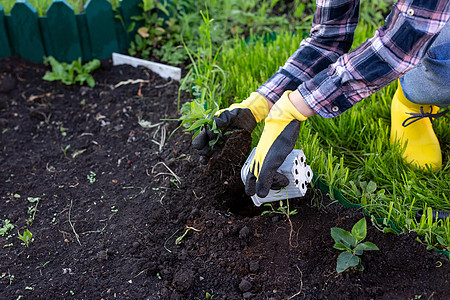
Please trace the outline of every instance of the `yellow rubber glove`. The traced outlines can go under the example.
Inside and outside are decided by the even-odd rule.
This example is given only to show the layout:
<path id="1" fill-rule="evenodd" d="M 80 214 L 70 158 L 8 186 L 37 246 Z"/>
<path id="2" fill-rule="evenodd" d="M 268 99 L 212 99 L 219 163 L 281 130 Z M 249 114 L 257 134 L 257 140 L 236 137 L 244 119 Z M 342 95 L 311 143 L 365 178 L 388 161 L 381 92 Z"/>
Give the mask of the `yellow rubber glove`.
<path id="1" fill-rule="evenodd" d="M 287 156 L 293 149 L 299 134 L 301 121 L 307 120 L 293 105 L 287 96 L 292 92 L 287 90 L 283 95 L 274 105 L 265 121 L 265 126 L 254 156 L 250 166 L 249 173 L 246 178 L 245 190 L 249 196 L 253 196 L 255 193 L 262 198 L 266 197 L 270 189 L 279 189 L 288 185 L 288 179 L 283 175 L 277 172 L 278 169 L 282 164 Z"/>
<path id="2" fill-rule="evenodd" d="M 217 111 L 213 118 L 219 131 L 225 132 L 234 129 L 243 129 L 249 132 L 252 132 L 258 123 L 266 118 L 269 112 L 267 100 L 263 96 L 258 93 L 254 92 L 247 99 L 240 103 L 233 104 L 228 108 Z M 200 161 L 203 165 L 207 163 L 214 150 L 209 141 L 214 141 L 217 137 L 217 133 L 215 133 L 206 125 L 199 134 L 194 139 L 192 143 L 194 149 L 197 149 L 200 156 Z"/>

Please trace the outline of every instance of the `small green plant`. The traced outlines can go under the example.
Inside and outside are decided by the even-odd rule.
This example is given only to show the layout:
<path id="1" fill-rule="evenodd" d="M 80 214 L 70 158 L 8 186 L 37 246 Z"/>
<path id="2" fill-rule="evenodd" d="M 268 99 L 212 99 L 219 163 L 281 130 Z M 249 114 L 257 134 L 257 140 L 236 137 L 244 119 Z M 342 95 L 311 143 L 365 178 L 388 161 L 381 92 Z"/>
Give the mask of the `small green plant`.
<path id="1" fill-rule="evenodd" d="M 45 58 L 45 63 L 51 65 L 53 71 L 48 72 L 44 75 L 43 79 L 49 81 L 54 81 L 58 80 L 67 85 L 72 85 L 76 83 L 82 84 L 87 83 L 92 89 L 95 85 L 95 81 L 90 73 L 99 68 L 100 66 L 100 62 L 97 58 L 91 61 L 84 64 L 81 63 L 81 57 L 77 61 L 73 61 L 71 64 L 62 62 L 58 62 L 54 57 L 50 56 Z"/>
<path id="2" fill-rule="evenodd" d="M 360 257 L 363 253 L 363 251 L 379 250 L 379 248 L 374 244 L 370 242 L 361 242 L 366 238 L 367 232 L 367 226 L 366 219 L 363 218 L 355 224 L 350 232 L 340 228 L 336 227 L 331 228 L 331 235 L 335 242 L 334 248 L 343 251 L 338 257 L 337 262 L 336 270 L 339 274 L 349 268 L 357 268 L 361 271 L 364 269 L 361 263 Z"/>
<path id="3" fill-rule="evenodd" d="M 37 210 L 38 204 L 39 206 L 40 198 L 38 197 L 29 197 L 28 196 L 27 201 L 34 205 L 28 207 L 28 212 L 29 216 L 27 220 L 27 226 L 31 226 L 31 225 L 33 222 L 34 221 Z"/>
<path id="4" fill-rule="evenodd" d="M 0 227 L 0 236 L 4 236 L 10 231 L 14 228 L 14 226 L 10 221 L 9 219 L 6 219 L 3 221 L 3 225 L 4 226 Z"/>
<path id="5" fill-rule="evenodd" d="M 0 274 L 0 279 L 5 278 L 6 278 L 7 274 L 8 274 L 9 282 L 10 280 L 9 284 L 11 285 L 12 281 L 13 281 L 15 276 L 11 274 L 10 273 L 9 269 L 8 268 L 8 273 L 5 273 Z"/>
<path id="6" fill-rule="evenodd" d="M 280 200 L 279 203 L 279 207 L 275 209 L 273 205 L 270 203 L 265 203 L 264 206 L 270 207 L 270 210 L 266 210 L 261 213 L 261 215 L 269 214 L 273 213 L 277 214 L 281 214 L 287 216 L 293 215 L 297 214 L 297 210 L 290 211 L 289 205 L 289 201 L 290 200 L 286 199 L 286 205 L 284 205 L 283 200 Z"/>
<path id="7" fill-rule="evenodd" d="M 201 33 L 198 46 L 195 52 L 184 45 L 192 64 L 192 66 L 182 83 L 180 90 L 190 90 L 194 98 L 191 102 L 186 103 L 180 108 L 181 117 L 176 120 L 181 121 L 180 127 L 185 127 L 185 131 L 194 131 L 193 139 L 205 127 L 216 134 L 216 138 L 209 142 L 212 148 L 226 132 L 220 131 L 211 117 L 220 109 L 222 105 L 225 107 L 229 105 L 222 103 L 221 95 L 223 91 L 223 84 L 226 80 L 225 72 L 217 65 L 217 60 L 220 53 L 220 48 L 216 50 L 213 45 L 211 34 L 213 19 L 211 19 L 207 9 L 206 12 L 200 11 L 203 21 L 199 29 Z"/>
<path id="8" fill-rule="evenodd" d="M 203 126 L 209 126 L 213 132 L 218 132 L 217 128 L 215 123 L 210 116 L 214 113 L 212 109 L 206 109 L 203 103 L 198 99 L 196 99 L 191 102 L 184 104 L 180 110 L 182 116 L 177 120 L 181 120 L 180 126 L 186 127 L 185 131 L 196 131 L 197 135 L 200 131 L 198 130 Z"/>
<path id="9" fill-rule="evenodd" d="M 213 295 L 208 292 L 206 292 L 205 297 L 207 300 L 212 300 L 214 296 L 215 295 Z"/>
<path id="10" fill-rule="evenodd" d="M 414 231 L 421 237 L 417 237 L 418 241 L 426 244 L 428 250 L 435 249 L 447 251 L 450 251 L 450 218 L 438 220 L 434 215 L 432 207 L 426 207 L 423 211 L 420 221 L 416 224 L 414 229 L 411 230 Z"/>
<path id="11" fill-rule="evenodd" d="M 63 126 L 59 126 L 61 127 L 59 128 L 62 136 L 65 137 L 67 136 L 66 128 L 63 127 Z"/>
<path id="12" fill-rule="evenodd" d="M 70 144 L 68 145 L 64 148 L 61 146 L 61 149 L 65 157 L 67 157 L 67 151 L 70 149 L 71 145 Z"/>
<path id="13" fill-rule="evenodd" d="M 193 230 L 197 232 L 200 232 L 200 230 L 192 227 L 186 226 L 186 229 L 184 233 L 175 240 L 175 244 L 177 245 L 180 244 L 183 239 L 187 234 L 190 230 Z"/>
<path id="14" fill-rule="evenodd" d="M 297 246 L 292 243 L 292 239 L 294 232 L 294 228 L 290 216 L 297 214 L 297 210 L 295 209 L 291 211 L 289 205 L 289 201 L 290 200 L 286 199 L 286 205 L 284 205 L 283 200 L 279 200 L 279 206 L 276 210 L 274 207 L 271 203 L 265 203 L 264 206 L 270 207 L 270 210 L 263 211 L 261 214 L 262 215 L 275 213 L 273 214 L 280 214 L 285 216 L 288 221 L 290 226 L 289 239 L 289 243 L 291 247 L 295 248 Z"/>
<path id="15" fill-rule="evenodd" d="M 91 173 L 87 175 L 87 178 L 91 184 L 95 182 L 96 180 L 96 173 L 92 171 L 89 172 Z"/>
<path id="16" fill-rule="evenodd" d="M 27 229 L 27 230 L 23 232 L 23 235 L 20 234 L 20 232 L 18 232 L 18 239 L 22 240 L 24 243 L 26 247 L 30 247 L 29 246 L 34 240 L 32 236 L 33 236 L 31 232 Z"/>

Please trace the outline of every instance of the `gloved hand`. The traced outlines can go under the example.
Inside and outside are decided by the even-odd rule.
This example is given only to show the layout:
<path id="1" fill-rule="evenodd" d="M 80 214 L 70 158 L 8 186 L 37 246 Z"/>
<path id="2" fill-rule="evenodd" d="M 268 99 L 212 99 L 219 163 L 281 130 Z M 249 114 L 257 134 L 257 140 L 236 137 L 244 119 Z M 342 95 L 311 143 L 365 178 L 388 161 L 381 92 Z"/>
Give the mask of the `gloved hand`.
<path id="1" fill-rule="evenodd" d="M 263 96 L 258 93 L 254 92 L 247 99 L 240 103 L 233 104 L 228 108 L 217 111 L 213 118 L 218 129 L 223 132 L 234 129 L 243 129 L 249 132 L 252 132 L 258 123 L 266 118 L 269 110 L 267 101 Z M 200 161 L 202 164 L 206 164 L 212 154 L 213 148 L 210 143 L 210 141 L 214 141 L 217 137 L 217 133 L 213 132 L 209 126 L 205 126 L 200 133 L 196 136 L 192 142 L 193 148 L 198 150 L 200 156 Z"/>
<path id="2" fill-rule="evenodd" d="M 246 178 L 245 189 L 247 195 L 252 196 L 256 193 L 261 198 L 266 197 L 270 189 L 279 189 L 290 184 L 288 179 L 277 171 L 294 147 L 299 134 L 300 127 L 300 123 L 306 119 L 294 106 L 287 96 L 292 92 L 287 90 L 278 101 L 272 107 L 268 116 L 265 120 L 265 126 L 261 138 L 255 151 L 255 155 L 250 165 L 249 172 Z"/>

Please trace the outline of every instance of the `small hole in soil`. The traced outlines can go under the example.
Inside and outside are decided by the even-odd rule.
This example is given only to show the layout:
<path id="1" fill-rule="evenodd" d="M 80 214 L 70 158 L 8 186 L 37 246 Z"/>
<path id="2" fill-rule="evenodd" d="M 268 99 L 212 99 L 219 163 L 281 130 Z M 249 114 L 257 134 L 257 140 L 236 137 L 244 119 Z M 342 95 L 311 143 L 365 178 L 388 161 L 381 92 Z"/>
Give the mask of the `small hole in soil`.
<path id="1" fill-rule="evenodd" d="M 295 162 L 295 165 L 298 165 L 298 160 L 293 161 Z"/>
<path id="2" fill-rule="evenodd" d="M 218 205 L 222 207 L 221 209 L 228 211 L 236 215 L 239 215 L 245 217 L 251 217 L 256 216 L 261 214 L 264 209 L 262 207 L 264 206 L 259 207 L 255 206 L 251 198 L 245 194 L 245 189 L 243 183 L 235 183 L 235 186 L 221 193 L 215 195 L 214 199 L 216 200 Z"/>
<path id="3" fill-rule="evenodd" d="M 307 175 L 309 178 L 310 176 L 310 172 L 308 170 Z"/>
<path id="4" fill-rule="evenodd" d="M 305 184 L 302 184 L 302 189 L 305 189 Z"/>
<path id="5" fill-rule="evenodd" d="M 299 180 L 297 178 L 295 181 L 296 186 L 297 185 L 299 184 Z"/>
<path id="6" fill-rule="evenodd" d="M 298 169 L 295 169 L 295 174 L 298 175 L 299 171 L 298 173 Z"/>
<path id="7" fill-rule="evenodd" d="M 301 161 L 303 164 L 304 159 L 305 158 L 301 157 Z"/>

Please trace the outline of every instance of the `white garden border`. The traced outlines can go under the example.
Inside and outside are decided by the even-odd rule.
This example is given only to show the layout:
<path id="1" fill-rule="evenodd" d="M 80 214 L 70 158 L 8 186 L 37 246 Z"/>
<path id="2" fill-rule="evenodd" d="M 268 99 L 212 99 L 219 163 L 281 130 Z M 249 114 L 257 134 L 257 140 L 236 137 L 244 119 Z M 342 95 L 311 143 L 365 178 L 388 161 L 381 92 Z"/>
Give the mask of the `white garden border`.
<path id="1" fill-rule="evenodd" d="M 156 73 L 160 76 L 165 79 L 172 78 L 173 80 L 180 81 L 181 79 L 181 68 L 171 66 L 142 59 L 137 58 L 117 53 L 112 53 L 113 66 L 125 64 L 130 65 L 134 67 L 141 66 L 145 67 Z"/>

